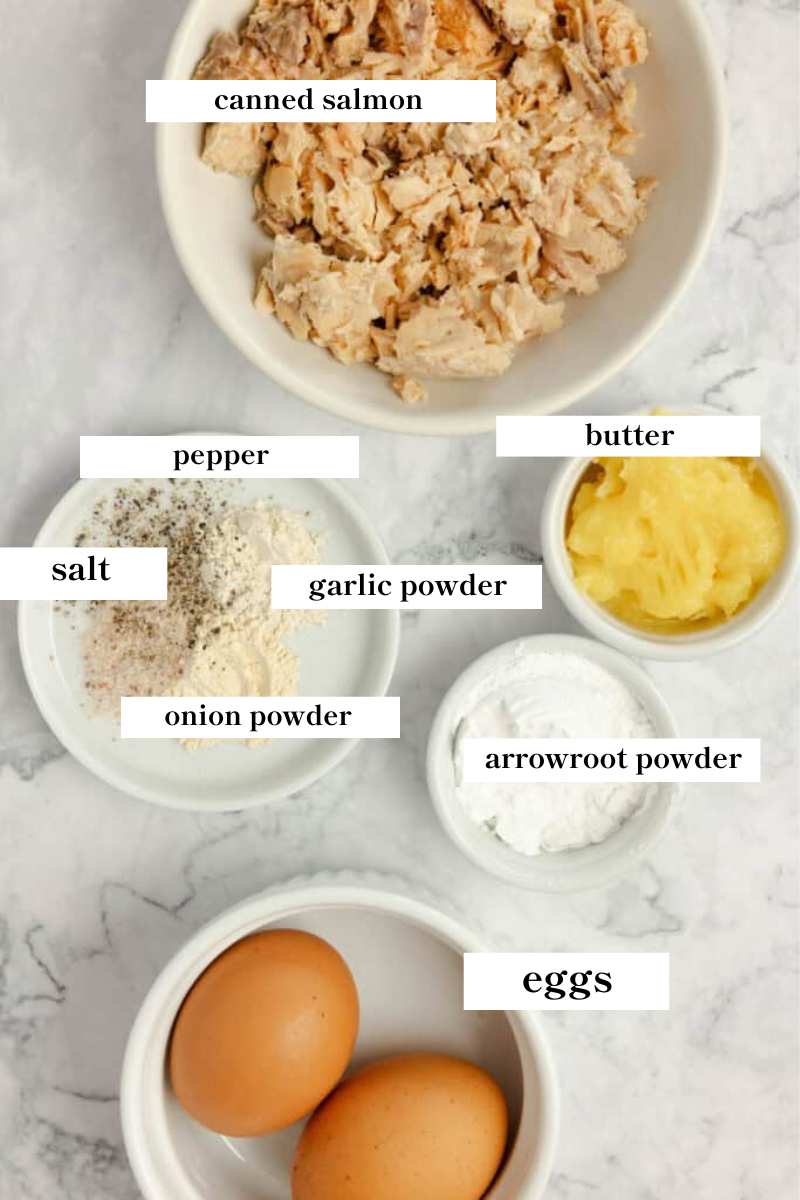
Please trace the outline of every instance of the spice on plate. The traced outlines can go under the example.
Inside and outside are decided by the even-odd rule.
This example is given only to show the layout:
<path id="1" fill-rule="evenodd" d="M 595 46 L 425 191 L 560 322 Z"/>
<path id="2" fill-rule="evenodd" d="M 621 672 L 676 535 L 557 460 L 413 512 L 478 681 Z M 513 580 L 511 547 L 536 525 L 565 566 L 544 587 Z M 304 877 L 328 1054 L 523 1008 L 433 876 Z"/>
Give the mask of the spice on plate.
<path id="1" fill-rule="evenodd" d="M 88 620 L 82 639 L 84 682 L 93 714 L 117 717 L 121 696 L 176 695 L 292 695 L 297 689 L 298 658 L 285 639 L 302 624 L 318 622 L 323 614 L 270 609 L 270 570 L 275 563 L 309 564 L 319 561 L 319 537 L 309 530 L 305 517 L 261 501 L 239 508 L 229 502 L 230 490 L 198 481 L 171 483 L 164 489 L 137 483 L 120 488 L 96 505 L 89 528 L 82 533 L 77 543 L 116 546 L 166 546 L 168 550 L 168 600 L 155 602 L 95 601 L 88 606 Z"/>

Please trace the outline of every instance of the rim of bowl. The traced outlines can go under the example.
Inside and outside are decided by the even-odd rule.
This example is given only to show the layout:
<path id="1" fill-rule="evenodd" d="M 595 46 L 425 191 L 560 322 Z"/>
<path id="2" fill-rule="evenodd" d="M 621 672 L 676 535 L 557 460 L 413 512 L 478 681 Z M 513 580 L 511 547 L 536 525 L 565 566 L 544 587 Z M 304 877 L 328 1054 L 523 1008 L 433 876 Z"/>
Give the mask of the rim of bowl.
<path id="1" fill-rule="evenodd" d="M 800 559 L 800 505 L 797 490 L 786 467 L 762 441 L 759 467 L 775 492 L 785 522 L 786 542 L 783 557 L 776 571 L 748 604 L 728 621 L 704 630 L 683 634 L 650 634 L 628 625 L 580 592 L 575 584 L 564 537 L 567 513 L 576 488 L 589 463 L 594 460 L 589 456 L 565 460 L 555 473 L 546 491 L 541 513 L 541 535 L 544 563 L 551 583 L 570 614 L 591 634 L 624 653 L 657 661 L 691 661 L 711 656 L 739 644 L 759 632 L 781 608 L 791 587 Z M 681 406 L 680 414 L 728 415 L 709 407 Z M 620 415 L 621 419 L 644 415 L 640 409 Z"/>
<path id="2" fill-rule="evenodd" d="M 426 412 L 424 406 L 415 409 L 398 403 L 396 411 L 376 406 L 374 413 L 367 407 L 355 415 L 347 398 L 347 389 L 331 390 L 299 377 L 285 366 L 279 355 L 271 356 L 267 367 L 262 345 L 242 335 L 226 306 L 203 288 L 182 234 L 182 223 L 174 209 L 167 179 L 168 152 L 165 126 L 157 125 L 155 140 L 156 177 L 163 213 L 174 251 L 199 301 L 228 338 L 255 367 L 293 395 L 344 420 L 389 432 L 433 436 L 461 436 L 492 432 L 498 412 L 488 407 L 466 412 Z M 552 391 L 545 414 L 534 408 L 517 409 L 520 416 L 527 412 L 539 415 L 556 414 L 602 386 L 634 359 L 666 321 L 689 286 L 707 251 L 722 202 L 729 150 L 729 127 L 726 86 L 708 22 L 695 0 L 672 0 L 673 6 L 680 7 L 697 40 L 709 85 L 712 138 L 705 150 L 712 155 L 710 179 L 702 214 L 689 253 L 666 294 L 644 328 L 607 363 L 586 374 L 582 383 Z M 208 0 L 190 0 L 173 36 L 162 73 L 164 79 L 187 79 L 184 67 L 185 44 L 192 27 Z"/>
<path id="3" fill-rule="evenodd" d="M 131 1028 L 124 1053 L 120 1086 L 120 1116 L 124 1143 L 135 1179 L 147 1200 L 176 1200 L 166 1192 L 152 1157 L 143 1127 L 153 1125 L 153 1114 L 143 1090 L 145 1058 L 152 1045 L 152 1028 L 168 1017 L 171 1024 L 191 986 L 206 967 L 235 942 L 267 924 L 297 916 L 311 909 L 359 908 L 395 916 L 427 931 L 460 953 L 485 950 L 482 940 L 457 920 L 426 903 L 395 892 L 367 886 L 309 884 L 298 889 L 268 890 L 245 899 L 206 923 L 172 955 L 149 988 Z M 525 1095 L 524 1052 L 534 1060 L 540 1089 L 539 1150 L 536 1161 L 529 1167 L 526 1188 L 518 1200 L 540 1200 L 552 1172 L 560 1122 L 560 1091 L 552 1052 L 536 1013 L 505 1011 L 520 1057 Z M 172 1167 L 182 1179 L 184 1190 L 183 1200 L 202 1200 L 177 1157 L 165 1130 L 160 1130 Z"/>
<path id="4" fill-rule="evenodd" d="M 624 876 L 656 845 L 671 820 L 682 787 L 676 783 L 657 784 L 657 791 L 647 806 L 629 820 L 645 817 L 647 822 L 630 845 L 620 846 L 628 820 L 600 843 L 536 856 L 523 854 L 475 825 L 468 826 L 477 834 L 474 838 L 463 835 L 455 814 L 462 815 L 458 803 L 445 786 L 443 778 L 447 763 L 451 761 L 450 747 L 453 731 L 453 712 L 463 694 L 479 685 L 489 666 L 523 648 L 547 652 L 568 652 L 590 659 L 630 685 L 655 725 L 660 737 L 679 736 L 674 716 L 651 677 L 636 663 L 617 650 L 593 639 L 569 634 L 545 634 L 522 637 L 502 644 L 477 657 L 456 679 L 442 699 L 431 727 L 426 758 L 427 782 L 434 808 L 444 829 L 456 846 L 474 863 L 488 873 L 529 890 L 553 894 L 589 891 L 606 886 Z M 538 870 L 546 862 L 547 871 Z"/>
<path id="5" fill-rule="evenodd" d="M 320 780 L 340 765 L 362 739 L 356 738 L 343 739 L 321 772 L 316 767 L 298 774 L 297 781 L 290 792 L 269 788 L 267 769 L 264 780 L 245 795 L 232 799 L 206 798 L 201 802 L 165 796 L 163 792 L 131 781 L 124 770 L 101 760 L 68 727 L 58 706 L 53 706 L 39 685 L 25 621 L 30 602 L 20 601 L 17 607 L 17 636 L 23 669 L 29 689 L 45 722 L 70 755 L 94 776 L 123 794 L 171 811 L 204 812 L 239 812 L 280 803 L 288 795 L 301 792 Z M 330 492 L 352 520 L 375 553 L 377 565 L 391 565 L 383 539 L 354 497 L 336 480 L 313 480 Z M 385 696 L 397 666 L 401 636 L 400 613 L 390 615 L 383 670 L 375 696 Z M 45 518 L 33 542 L 34 547 L 42 544 L 77 491 L 93 480 L 78 479 L 63 494 Z M 183 431 L 163 436 L 220 437 L 243 436 L 217 431 Z"/>

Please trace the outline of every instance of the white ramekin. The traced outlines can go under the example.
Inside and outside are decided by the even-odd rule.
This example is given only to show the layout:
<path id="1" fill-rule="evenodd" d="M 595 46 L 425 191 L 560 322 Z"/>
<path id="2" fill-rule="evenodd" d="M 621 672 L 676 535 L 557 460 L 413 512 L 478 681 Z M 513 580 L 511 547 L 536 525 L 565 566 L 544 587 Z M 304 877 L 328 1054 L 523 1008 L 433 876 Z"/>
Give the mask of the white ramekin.
<path id="1" fill-rule="evenodd" d="M 354 1062 L 413 1049 L 460 1054 L 492 1070 L 505 1088 L 516 1132 L 507 1161 L 485 1200 L 542 1200 L 550 1177 L 558 1130 L 559 1104 L 558 1087 L 550 1053 L 534 1013 L 464 1013 L 462 1005 L 461 954 L 486 948 L 472 933 L 436 909 L 398 893 L 377 888 L 313 883 L 288 890 L 267 892 L 240 903 L 201 929 L 166 965 L 144 1001 L 129 1038 L 122 1071 L 121 1112 L 124 1139 L 132 1169 L 145 1200 L 251 1200 L 254 1195 L 269 1195 L 272 1200 L 290 1200 L 289 1169 L 300 1126 L 262 1139 L 226 1139 L 205 1131 L 182 1112 L 172 1095 L 164 1068 L 170 1032 L 182 1001 L 201 972 L 228 947 L 246 935 L 270 926 L 302 928 L 330 939 L 344 955 L 355 975 L 361 999 L 361 1027 Z"/>
<path id="2" fill-rule="evenodd" d="M 759 466 L 774 490 L 784 516 L 786 529 L 786 549 L 778 569 L 753 600 L 730 620 L 714 627 L 687 634 L 665 635 L 638 630 L 617 618 L 581 592 L 576 585 L 565 541 L 566 522 L 572 497 L 591 459 L 579 458 L 565 460 L 552 479 L 544 499 L 541 517 L 541 538 L 545 568 L 550 581 L 568 611 L 589 633 L 625 653 L 642 658 L 676 661 L 686 661 L 711 655 L 730 648 L 756 633 L 774 615 L 785 599 L 800 558 L 800 512 L 796 490 L 786 469 L 774 455 L 763 451 Z M 694 408 L 690 411 L 713 415 L 715 410 Z"/>
<path id="3" fill-rule="evenodd" d="M 508 882 L 540 892 L 565 893 L 602 887 L 629 872 L 654 845 L 666 826 L 680 789 L 677 784 L 659 784 L 652 800 L 603 842 L 573 850 L 535 855 L 522 854 L 471 820 L 455 796 L 453 747 L 458 726 L 479 695 L 482 681 L 523 651 L 579 654 L 614 674 L 633 691 L 650 717 L 659 737 L 677 737 L 677 730 L 671 712 L 648 675 L 636 663 L 598 642 L 567 635 L 536 635 L 506 643 L 481 656 L 464 671 L 444 697 L 431 728 L 427 757 L 427 777 L 431 797 L 442 825 L 456 845 L 481 868 Z"/>

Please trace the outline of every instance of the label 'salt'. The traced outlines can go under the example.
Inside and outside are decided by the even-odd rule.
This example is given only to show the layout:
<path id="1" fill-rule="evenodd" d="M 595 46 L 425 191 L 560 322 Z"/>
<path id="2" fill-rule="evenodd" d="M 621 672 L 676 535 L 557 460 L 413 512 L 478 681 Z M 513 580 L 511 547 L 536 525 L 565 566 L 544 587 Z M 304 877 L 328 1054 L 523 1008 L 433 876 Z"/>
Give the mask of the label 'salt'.
<path id="1" fill-rule="evenodd" d="M 0 548 L 0 600 L 167 600 L 167 551 L 166 547 L 150 548 L 80 548 L 70 547 L 53 547 Z"/>

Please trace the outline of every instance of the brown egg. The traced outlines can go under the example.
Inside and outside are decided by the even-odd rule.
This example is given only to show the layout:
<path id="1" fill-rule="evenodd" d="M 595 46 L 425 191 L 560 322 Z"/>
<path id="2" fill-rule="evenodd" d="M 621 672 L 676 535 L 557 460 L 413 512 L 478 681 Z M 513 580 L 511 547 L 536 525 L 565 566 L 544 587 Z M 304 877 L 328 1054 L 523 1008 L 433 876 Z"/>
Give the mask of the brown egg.
<path id="1" fill-rule="evenodd" d="M 286 1127 L 311 1112 L 340 1080 L 350 1061 L 359 1023 L 358 995 L 352 975 L 340 954 L 324 940 L 302 931 L 271 930 L 242 939 L 212 963 L 189 992 L 175 1022 L 169 1052 L 169 1076 L 178 1101 L 191 1116 L 211 1130 L 231 1136 L 257 1136 Z"/>
<path id="2" fill-rule="evenodd" d="M 480 1200 L 489 1188 L 503 1159 L 508 1135 L 508 1111 L 503 1093 L 491 1076 L 468 1062 L 440 1055 L 418 1054 L 389 1059 L 367 1067 L 341 1084 L 311 1118 L 301 1138 L 293 1165 L 292 1200 Z"/>

